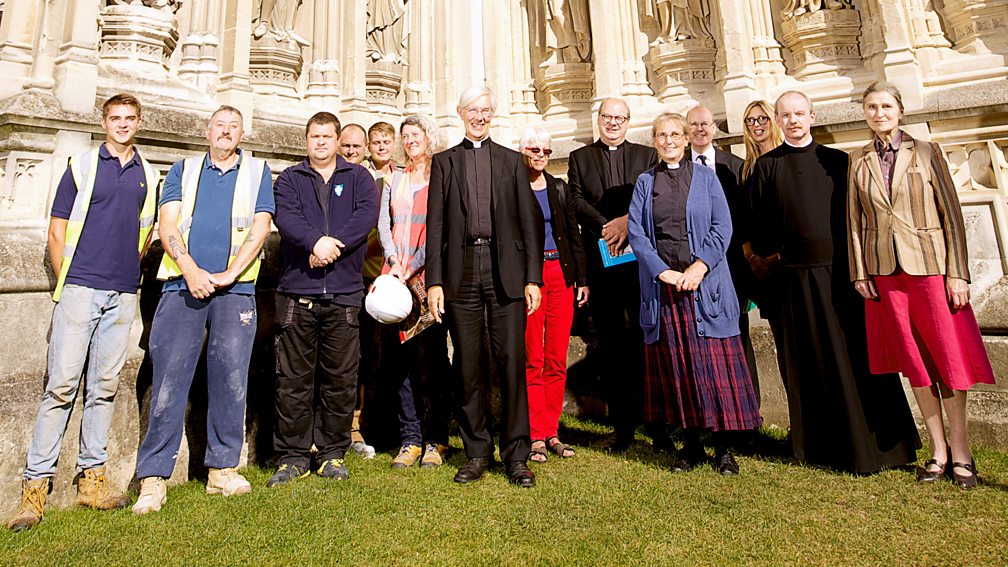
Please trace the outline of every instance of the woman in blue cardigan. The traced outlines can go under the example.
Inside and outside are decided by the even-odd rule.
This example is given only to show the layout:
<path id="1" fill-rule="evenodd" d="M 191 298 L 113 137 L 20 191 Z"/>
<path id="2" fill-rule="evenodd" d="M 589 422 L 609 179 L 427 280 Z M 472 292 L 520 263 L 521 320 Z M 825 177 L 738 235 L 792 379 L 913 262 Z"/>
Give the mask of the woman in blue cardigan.
<path id="1" fill-rule="evenodd" d="M 638 176 L 629 213 L 629 240 L 639 262 L 641 293 L 641 325 L 645 338 L 645 421 L 683 427 L 686 440 L 671 468 L 675 472 L 686 472 L 709 460 L 700 439 L 702 433 L 710 430 L 715 448 L 715 468 L 725 476 L 738 474 L 738 465 L 731 451 L 731 432 L 755 429 L 762 421 L 739 335 L 739 308 L 725 256 L 732 230 L 727 200 L 713 170 L 682 159 L 687 143 L 685 134 L 686 120 L 681 114 L 663 113 L 653 123 L 654 144 L 660 160 L 658 165 Z"/>

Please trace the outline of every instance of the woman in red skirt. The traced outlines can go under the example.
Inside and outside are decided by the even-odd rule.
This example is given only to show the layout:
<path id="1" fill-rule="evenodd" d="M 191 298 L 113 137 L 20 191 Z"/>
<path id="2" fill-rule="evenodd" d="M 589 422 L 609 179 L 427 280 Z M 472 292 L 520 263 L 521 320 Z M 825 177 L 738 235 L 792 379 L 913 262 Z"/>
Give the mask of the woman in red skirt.
<path id="1" fill-rule="evenodd" d="M 641 290 L 641 325 L 645 338 L 645 421 L 683 427 L 686 441 L 671 468 L 675 472 L 686 472 L 709 459 L 700 440 L 702 432 L 710 431 L 715 449 L 715 468 L 725 476 L 738 474 L 738 465 L 732 453 L 731 433 L 754 429 L 762 422 L 739 334 L 739 307 L 725 255 L 733 231 L 726 198 L 714 172 L 684 159 L 686 118 L 678 114 L 662 113 L 653 122 L 653 138 L 660 162 L 637 178 L 629 214 L 629 241 L 638 261 Z"/>
<path id="2" fill-rule="evenodd" d="M 967 440 L 966 392 L 976 383 L 994 383 L 993 372 L 969 300 L 967 249 L 962 215 L 955 187 L 939 145 L 917 140 L 898 128 L 904 109 L 899 91 L 891 83 L 875 82 L 866 89 L 862 102 L 866 121 L 875 135 L 871 143 L 852 154 L 848 207 L 850 273 L 856 289 L 866 300 L 866 318 L 870 365 L 873 373 L 902 372 L 909 380 L 930 439 L 931 455 L 917 475 L 920 482 L 937 481 L 949 474 L 965 490 L 977 485 L 976 469 Z M 943 407 L 948 419 L 950 438 L 947 442 L 942 416 Z"/>

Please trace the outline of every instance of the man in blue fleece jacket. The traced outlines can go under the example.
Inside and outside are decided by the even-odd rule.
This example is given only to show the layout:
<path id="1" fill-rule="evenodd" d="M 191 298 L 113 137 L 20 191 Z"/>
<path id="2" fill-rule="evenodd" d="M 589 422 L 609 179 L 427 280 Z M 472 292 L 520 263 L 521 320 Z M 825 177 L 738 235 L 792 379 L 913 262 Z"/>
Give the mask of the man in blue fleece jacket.
<path id="1" fill-rule="evenodd" d="M 267 485 L 273 486 L 307 476 L 312 469 L 309 451 L 313 444 L 318 448 L 315 470 L 320 476 L 340 481 L 349 477 L 343 458 L 351 443 L 351 422 L 355 405 L 359 349 L 358 316 L 364 291 L 362 273 L 367 235 L 377 222 L 378 202 L 374 178 L 365 167 L 347 162 L 337 151 L 340 125 L 336 115 L 321 111 L 309 119 L 306 128 L 307 159 L 281 172 L 274 186 L 277 209 L 275 223 L 282 239 L 280 276 L 276 298 L 276 320 L 279 326 L 276 339 L 276 398 L 277 420 L 273 446 L 280 455 L 280 466 Z M 316 379 L 320 399 L 315 404 Z"/>

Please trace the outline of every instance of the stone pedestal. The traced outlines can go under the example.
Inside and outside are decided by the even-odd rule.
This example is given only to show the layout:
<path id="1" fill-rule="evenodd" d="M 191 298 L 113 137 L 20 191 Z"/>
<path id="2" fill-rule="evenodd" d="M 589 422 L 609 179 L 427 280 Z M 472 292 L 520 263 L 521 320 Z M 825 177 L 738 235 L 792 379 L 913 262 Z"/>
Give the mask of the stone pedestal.
<path id="1" fill-rule="evenodd" d="M 398 96 L 403 76 L 403 65 L 388 61 L 369 61 L 365 75 L 366 79 L 366 97 L 369 108 L 377 112 L 389 113 L 393 114 L 397 112 L 396 100 Z"/>
<path id="2" fill-rule="evenodd" d="M 662 104 L 675 104 L 690 105 L 703 98 L 706 94 L 714 92 L 714 65 L 716 50 L 713 40 L 705 38 L 693 38 L 673 42 L 657 43 L 650 48 L 652 67 L 657 80 L 656 95 Z"/>
<path id="3" fill-rule="evenodd" d="M 182 54 L 178 69 L 178 77 L 183 81 L 198 88 L 210 91 L 215 87 L 218 79 L 219 71 L 216 54 L 218 45 L 218 39 L 214 33 L 190 33 L 182 43 L 181 48 Z"/>
<path id="4" fill-rule="evenodd" d="M 541 66 L 539 75 L 534 84 L 542 97 L 540 107 L 545 109 L 544 118 L 560 114 L 575 114 L 583 112 L 590 112 L 590 107 L 594 93 L 594 72 L 591 63 L 556 63 Z"/>
<path id="5" fill-rule="evenodd" d="M 1008 54 L 1008 12 L 1003 3 L 995 0 L 944 0 L 944 15 L 954 38 L 956 49 L 969 53 L 985 54 L 990 53 Z"/>
<path id="6" fill-rule="evenodd" d="M 296 88 L 303 61 L 300 46 L 295 43 L 279 43 L 271 39 L 265 38 L 252 41 L 249 53 L 249 65 L 250 83 L 255 93 L 263 95 L 276 95 L 295 99 L 299 99 Z"/>
<path id="7" fill-rule="evenodd" d="M 852 9 L 838 10 L 822 10 L 801 14 L 785 19 L 781 22 L 782 40 L 785 46 L 791 50 L 794 60 L 793 77 L 803 80 L 812 80 L 830 77 L 835 77 L 848 71 L 854 71 L 862 66 L 858 42 L 860 31 L 860 17 L 857 11 Z"/>
<path id="8" fill-rule="evenodd" d="M 101 63 L 127 74 L 141 76 L 148 80 L 167 78 L 167 59 L 175 48 L 178 38 L 177 24 L 174 12 L 140 5 L 111 5 L 100 11 L 101 36 L 99 54 Z"/>

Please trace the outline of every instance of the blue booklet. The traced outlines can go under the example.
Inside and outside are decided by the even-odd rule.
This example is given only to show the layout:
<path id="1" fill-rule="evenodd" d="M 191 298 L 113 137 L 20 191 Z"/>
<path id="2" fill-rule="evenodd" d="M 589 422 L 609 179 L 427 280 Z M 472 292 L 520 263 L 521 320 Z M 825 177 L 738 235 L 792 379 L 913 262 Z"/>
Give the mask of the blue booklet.
<path id="1" fill-rule="evenodd" d="M 600 238 L 598 244 L 600 250 L 603 266 L 607 268 L 626 263 L 636 261 L 636 257 L 629 243 L 618 256 L 612 256 L 609 252 L 608 246 L 604 239 Z"/>

